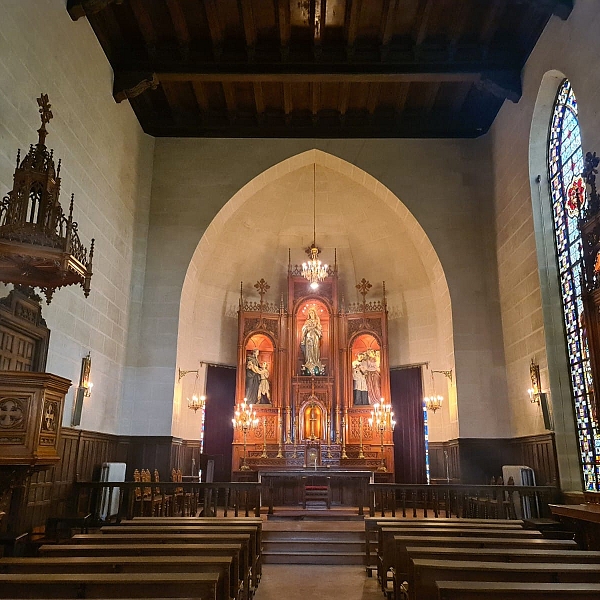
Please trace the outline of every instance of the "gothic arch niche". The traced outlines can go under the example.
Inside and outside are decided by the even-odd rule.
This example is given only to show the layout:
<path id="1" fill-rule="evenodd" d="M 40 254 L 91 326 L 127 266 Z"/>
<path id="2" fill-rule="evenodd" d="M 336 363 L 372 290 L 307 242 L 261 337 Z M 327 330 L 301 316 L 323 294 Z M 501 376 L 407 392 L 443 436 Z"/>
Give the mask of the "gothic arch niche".
<path id="1" fill-rule="evenodd" d="M 429 361 L 434 364 L 454 368 L 454 349 L 451 300 L 443 268 L 429 239 L 414 217 L 396 196 L 370 175 L 347 162 L 321 151 L 311 150 L 292 157 L 263 172 L 238 191 L 212 221 L 198 245 L 187 271 L 180 302 L 177 365 L 194 364 L 199 360 L 236 365 L 237 314 L 240 281 L 244 282 L 244 296 L 257 301 L 253 283 L 262 276 L 271 286 L 264 300 L 277 306 L 284 294 L 289 248 L 293 264 L 305 259 L 303 251 L 312 241 L 313 164 L 316 164 L 317 243 L 322 247 L 322 258 L 331 263 L 335 247 L 344 286 L 340 291 L 347 303 L 360 300 L 354 285 L 364 276 L 374 284 L 373 297 L 381 297 L 381 282 L 385 280 L 389 306 L 390 364 L 395 365 Z M 435 423 L 430 423 L 430 440 L 450 439 L 458 434 L 456 403 L 449 402 L 436 416 Z M 183 437 L 193 432 L 193 417 L 179 420 L 174 416 L 174 433 Z M 184 379 L 175 393 L 185 397 L 187 383 Z"/>
<path id="2" fill-rule="evenodd" d="M 558 89 L 566 75 L 553 69 L 543 76 L 536 101 L 531 124 L 529 148 L 529 168 L 534 229 L 536 243 L 546 346 L 546 357 L 536 357 L 542 369 L 542 384 L 546 365 L 550 392 L 550 399 L 554 415 L 555 438 L 561 487 L 565 490 L 582 490 L 582 485 L 570 379 L 564 330 L 557 256 L 555 246 L 551 196 L 548 175 L 548 152 L 549 130 Z M 524 365 L 525 375 L 528 367 Z"/>

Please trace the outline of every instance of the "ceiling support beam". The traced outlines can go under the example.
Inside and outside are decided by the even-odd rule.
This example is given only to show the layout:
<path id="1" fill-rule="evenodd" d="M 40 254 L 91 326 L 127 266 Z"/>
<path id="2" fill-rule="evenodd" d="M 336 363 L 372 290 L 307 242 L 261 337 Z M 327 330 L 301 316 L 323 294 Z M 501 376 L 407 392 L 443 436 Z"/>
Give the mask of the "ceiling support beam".
<path id="1" fill-rule="evenodd" d="M 185 60 L 188 56 L 190 40 L 190 36 L 185 16 L 180 3 L 179 0 L 166 0 L 167 7 L 170 15 L 173 26 L 182 55 Z"/>
<path id="2" fill-rule="evenodd" d="M 277 0 L 277 4 L 278 12 L 277 12 L 279 31 L 281 53 L 281 57 L 284 62 L 288 60 L 289 56 L 289 48 L 291 32 L 290 0 Z"/>
<path id="3" fill-rule="evenodd" d="M 118 4 L 122 4 L 125 0 L 68 0 L 67 5 L 67 11 L 74 22 L 80 18 L 97 13 L 105 9 L 109 5 L 113 3 Z"/>
<path id="4" fill-rule="evenodd" d="M 216 0 L 205 0 L 204 4 L 206 17 L 207 19 L 214 55 L 217 61 L 221 58 L 223 50 L 223 32 L 219 21 L 217 8 L 216 4 Z"/>
<path id="5" fill-rule="evenodd" d="M 381 25 L 380 40 L 380 56 L 382 61 L 385 61 L 388 54 L 391 41 L 393 36 L 395 19 L 399 3 L 399 0 L 386 0 L 384 7 L 384 12 Z"/>
<path id="6" fill-rule="evenodd" d="M 256 52 L 256 29 L 251 0 L 239 0 L 241 14 L 245 37 L 248 58 L 251 62 L 255 60 Z"/>
<path id="7" fill-rule="evenodd" d="M 143 72 L 120 72 L 114 74 L 113 92 L 113 96 L 116 102 L 119 103 L 127 99 L 134 98 L 149 89 L 155 90 L 159 84 L 159 79 L 155 73 Z"/>
<path id="8" fill-rule="evenodd" d="M 347 55 L 349 59 L 352 59 L 355 51 L 355 44 L 358 32 L 358 29 L 362 4 L 362 0 L 348 0 L 351 2 L 350 9 L 350 14 L 347 29 L 346 44 L 347 42 Z"/>

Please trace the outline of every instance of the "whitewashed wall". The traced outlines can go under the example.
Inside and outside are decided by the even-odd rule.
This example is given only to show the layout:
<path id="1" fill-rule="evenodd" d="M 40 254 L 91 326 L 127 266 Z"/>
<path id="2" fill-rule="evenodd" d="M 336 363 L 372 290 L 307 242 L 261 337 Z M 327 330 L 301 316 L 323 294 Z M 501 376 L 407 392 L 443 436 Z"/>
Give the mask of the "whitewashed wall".
<path id="1" fill-rule="evenodd" d="M 36 131 L 40 125 L 36 98 L 43 92 L 49 95 L 54 118 L 48 126 L 47 144 L 62 161 L 62 206 L 67 209 L 71 192 L 75 194 L 74 216 L 79 223 L 82 242 L 89 247 L 92 236 L 96 241 L 91 295 L 86 300 L 81 289 L 73 287 L 57 291 L 51 305 L 42 310 L 51 332 L 47 371 L 78 381 L 82 356 L 91 350 L 93 395 L 85 400 L 81 427 L 111 433 L 128 433 L 130 424 L 120 410 L 127 360 L 134 363 L 137 353 L 133 347 L 128 360 L 127 343 L 135 342 L 141 304 L 154 140 L 143 133 L 128 103 L 117 105 L 112 98 L 112 70 L 87 21 L 73 22 L 68 15 L 64 0 L 4 0 L 0 7 L 0 192 L 4 194 L 11 189 L 17 148 L 24 150 L 37 141 Z M 64 424 L 69 424 L 73 395 L 72 387 L 66 402 Z"/>

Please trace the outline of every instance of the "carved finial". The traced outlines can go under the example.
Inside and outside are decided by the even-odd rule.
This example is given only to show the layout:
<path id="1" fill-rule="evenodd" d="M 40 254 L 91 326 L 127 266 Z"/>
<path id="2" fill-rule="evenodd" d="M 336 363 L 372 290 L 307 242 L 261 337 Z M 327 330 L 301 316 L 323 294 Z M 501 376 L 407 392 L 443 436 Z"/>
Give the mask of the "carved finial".
<path id="1" fill-rule="evenodd" d="M 254 284 L 255 289 L 257 290 L 260 296 L 260 301 L 261 307 L 263 304 L 263 297 L 266 293 L 270 287 L 266 281 L 262 278 Z"/>
<path id="2" fill-rule="evenodd" d="M 69 208 L 69 214 L 68 219 L 70 223 L 72 221 L 72 217 L 74 205 L 74 195 L 72 192 L 71 196 Z"/>
<path id="3" fill-rule="evenodd" d="M 288 248 L 288 273 L 291 272 L 292 267 L 291 262 L 291 250 L 292 249 Z"/>
<path id="4" fill-rule="evenodd" d="M 51 105 L 49 102 L 47 94 L 41 94 L 37 101 L 39 107 L 39 111 L 41 118 L 42 125 L 38 131 L 39 137 L 39 145 L 45 145 L 45 139 L 48 133 L 45 126 L 53 117 L 51 110 Z"/>
<path id="5" fill-rule="evenodd" d="M 59 159 L 57 167 L 56 175 L 56 179 L 58 179 L 60 175 L 61 165 L 61 160 L 63 159 Z"/>
<path id="6" fill-rule="evenodd" d="M 280 301 L 280 313 L 283 314 L 284 312 L 285 307 L 284 304 L 284 296 L 282 291 Z"/>
<path id="7" fill-rule="evenodd" d="M 341 297 L 341 313 L 344 314 L 345 312 L 345 298 L 343 294 Z"/>
<path id="8" fill-rule="evenodd" d="M 240 307 L 243 307 L 243 281 L 241 281 L 240 284 L 240 298 L 239 303 Z"/>
<path id="9" fill-rule="evenodd" d="M 19 168 L 20 160 L 20 150 L 19 148 L 17 152 L 16 163 L 16 168 Z"/>
<path id="10" fill-rule="evenodd" d="M 337 272 L 337 248 L 334 248 L 334 272 Z"/>
<path id="11" fill-rule="evenodd" d="M 369 281 L 367 281 L 364 277 L 356 286 L 356 288 L 363 297 L 363 308 L 366 303 L 366 296 L 372 286 Z"/>
<path id="12" fill-rule="evenodd" d="M 382 284 L 383 296 L 383 305 L 385 309 L 387 305 L 386 296 L 386 291 L 385 282 L 384 280 Z"/>
<path id="13" fill-rule="evenodd" d="M 91 243 L 90 249 L 89 264 L 89 268 L 91 271 L 93 257 L 94 253 L 95 238 L 92 238 Z"/>

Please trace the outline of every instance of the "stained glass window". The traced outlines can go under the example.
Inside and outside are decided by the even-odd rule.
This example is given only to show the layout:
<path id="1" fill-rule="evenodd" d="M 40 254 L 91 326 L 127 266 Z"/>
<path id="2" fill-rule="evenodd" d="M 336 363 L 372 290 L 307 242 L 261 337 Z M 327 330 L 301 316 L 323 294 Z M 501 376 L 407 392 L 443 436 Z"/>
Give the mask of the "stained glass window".
<path id="1" fill-rule="evenodd" d="M 582 207 L 576 189 L 582 185 L 583 156 L 577 110 L 577 101 L 569 81 L 565 79 L 560 86 L 555 103 L 550 127 L 548 157 L 548 163 L 552 208 L 568 356 L 571 385 L 574 403 L 584 487 L 588 491 L 600 491 L 600 438 L 598 424 L 593 418 L 591 407 L 591 392 L 593 388 L 587 342 L 583 321 L 583 305 L 581 295 L 582 243 L 578 225 L 579 214 Z"/>

